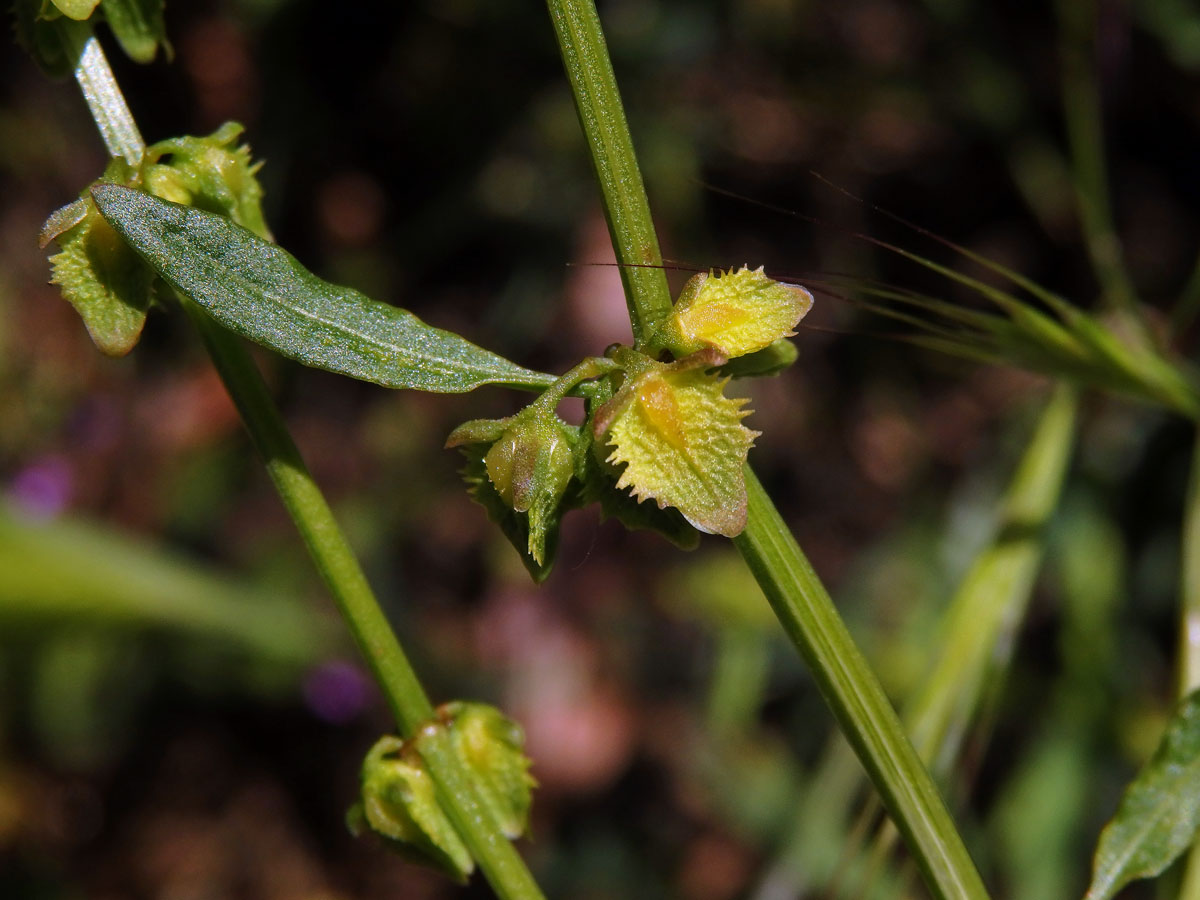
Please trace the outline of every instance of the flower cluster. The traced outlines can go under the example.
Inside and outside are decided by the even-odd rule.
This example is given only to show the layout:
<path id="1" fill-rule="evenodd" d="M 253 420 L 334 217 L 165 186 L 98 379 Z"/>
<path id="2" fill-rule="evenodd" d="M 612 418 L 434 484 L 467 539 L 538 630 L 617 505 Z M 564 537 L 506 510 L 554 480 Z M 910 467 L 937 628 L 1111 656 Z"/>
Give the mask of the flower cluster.
<path id="1" fill-rule="evenodd" d="M 438 869 L 464 883 L 474 869 L 474 860 L 451 820 L 439 802 L 435 785 L 421 754 L 431 741 L 440 741 L 473 780 L 479 802 L 486 807 L 505 837 L 513 840 L 526 832 L 535 781 L 529 773 L 530 762 L 523 752 L 524 736 L 520 726 L 491 705 L 457 701 L 439 707 L 437 717 L 419 730 L 409 741 L 390 734 L 380 738 L 366 755 L 360 773 L 360 800 L 346 814 L 352 832 L 370 831 L 386 841 L 392 849 L 412 860 Z"/>
<path id="2" fill-rule="evenodd" d="M 605 515 L 615 516 L 631 527 L 653 527 L 683 546 L 695 545 L 695 530 L 733 537 L 746 527 L 747 503 L 743 466 L 757 433 L 743 426 L 745 400 L 724 396 L 731 374 L 771 374 L 796 358 L 786 339 L 813 304 L 809 291 L 769 279 L 762 269 L 698 274 L 686 284 L 670 315 L 644 348 L 611 347 L 604 360 L 587 361 L 518 415 L 506 419 L 471 421 L 455 430 L 446 445 L 463 448 L 469 460 L 464 475 L 473 494 L 519 550 L 537 581 L 548 575 L 559 522 L 565 510 L 598 500 Z M 577 429 L 558 419 L 553 406 L 571 389 L 588 396 L 588 421 Z"/>

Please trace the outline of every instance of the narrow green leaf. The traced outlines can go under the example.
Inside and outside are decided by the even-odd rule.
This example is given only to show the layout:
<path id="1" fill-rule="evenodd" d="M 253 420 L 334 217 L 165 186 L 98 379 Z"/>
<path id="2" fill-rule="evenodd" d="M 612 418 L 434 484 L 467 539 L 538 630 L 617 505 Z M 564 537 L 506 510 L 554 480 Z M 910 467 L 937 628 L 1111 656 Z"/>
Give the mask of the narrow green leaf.
<path id="1" fill-rule="evenodd" d="M 167 41 L 163 12 L 164 0 L 100 0 L 102 12 L 122 48 L 131 59 L 143 64 L 152 62 L 160 45 L 170 54 L 170 46 Z"/>
<path id="2" fill-rule="evenodd" d="M 528 370 L 451 333 L 427 325 L 411 313 L 317 278 L 285 251 L 220 216 L 158 199 L 143 192 L 114 185 L 98 185 L 92 193 L 100 212 L 163 279 L 201 306 L 221 325 L 301 363 L 394 388 L 410 388 L 434 392 L 465 392 L 489 383 L 536 389 L 554 384 L 554 377 Z"/>
<path id="3" fill-rule="evenodd" d="M 974 310 L 914 292 L 871 285 L 858 288 L 864 295 L 892 303 L 866 302 L 871 310 L 911 325 L 930 334 L 909 336 L 914 343 L 944 352 L 994 364 L 1017 365 L 1075 382 L 1129 395 L 1144 402 L 1159 404 L 1193 418 L 1200 416 L 1200 390 L 1194 368 L 1143 345 L 1125 345 L 1111 329 L 1093 317 L 1061 302 L 1052 307 L 1054 317 L 1012 296 L 993 291 L 986 295 L 1006 311 L 1004 317 Z M 924 258 L 909 255 L 924 264 Z"/>
<path id="4" fill-rule="evenodd" d="M 280 596 L 253 589 L 182 556 L 113 530 L 112 526 L 64 517 L 47 522 L 31 521 L 0 500 L 0 634 L 10 637 L 25 628 L 64 629 L 68 626 L 118 630 L 155 629 L 205 637 L 243 648 L 250 657 L 301 667 L 311 665 L 340 647 L 340 637 L 308 606 L 290 593 Z"/>
<path id="5" fill-rule="evenodd" d="M 1095 855 L 1093 878 L 1085 900 L 1108 900 L 1130 881 L 1158 875 L 1191 846 L 1200 827 L 1200 690 L 1187 696 L 1169 724 L 1157 750 L 1126 790 L 1116 814 L 1101 834 Z"/>
<path id="6" fill-rule="evenodd" d="M 905 711 L 904 720 L 917 751 L 937 776 L 944 776 L 958 757 L 988 683 L 1003 676 L 1011 660 L 1016 632 L 1024 618 L 1042 556 L 1046 527 L 1055 512 L 1074 443 L 1077 399 L 1072 388 L 1059 385 L 1045 409 L 1006 494 L 994 538 L 978 553 L 959 585 L 944 618 L 938 642 L 939 651 L 925 679 Z"/>

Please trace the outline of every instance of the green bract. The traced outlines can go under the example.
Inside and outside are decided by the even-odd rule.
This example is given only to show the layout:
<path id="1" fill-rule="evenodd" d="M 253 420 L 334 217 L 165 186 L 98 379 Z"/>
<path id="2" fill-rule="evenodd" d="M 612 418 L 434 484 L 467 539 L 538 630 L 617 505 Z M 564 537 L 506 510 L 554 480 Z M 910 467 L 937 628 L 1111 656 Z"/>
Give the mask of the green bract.
<path id="1" fill-rule="evenodd" d="M 61 13 L 68 18 L 81 21 L 89 18 L 100 0 L 51 0 L 53 6 Z"/>
<path id="2" fill-rule="evenodd" d="M 480 798 L 499 823 L 502 833 L 510 839 L 516 839 L 527 831 L 535 779 L 529 774 L 530 760 L 523 754 L 524 734 L 519 725 L 491 705 L 455 701 L 440 707 L 439 714 L 448 721 L 451 741 L 457 756 L 473 776 Z"/>
<path id="3" fill-rule="evenodd" d="M 172 50 L 166 38 L 163 14 L 164 0 L 100 0 L 101 11 L 125 53 L 136 62 L 147 63 L 153 61 L 160 45 L 166 50 L 169 59 Z"/>
<path id="4" fill-rule="evenodd" d="M 722 392 L 727 381 L 707 371 L 724 363 L 724 358 L 712 351 L 699 353 L 673 364 L 662 364 L 625 349 L 616 357 L 625 367 L 627 379 L 616 395 L 597 412 L 593 424 L 594 436 L 613 449 L 606 461 L 624 468 L 615 487 L 630 488 L 639 502 L 652 498 L 661 506 L 675 507 L 698 530 L 734 537 L 745 528 L 747 498 L 742 468 L 757 433 L 744 427 L 740 421 L 750 413 L 742 408 L 746 400 L 726 398 Z"/>
<path id="5" fill-rule="evenodd" d="M 52 279 L 82 318 L 90 336 L 100 350 L 109 356 L 123 356 L 133 348 L 141 334 L 152 297 L 154 274 L 101 216 L 85 191 L 81 199 L 57 212 L 43 229 L 43 246 L 51 240 L 59 242 L 61 252 L 51 257 Z M 124 181 L 131 177 L 128 166 L 121 160 L 113 159 L 105 172 L 104 179 Z"/>
<path id="6" fill-rule="evenodd" d="M 12 6 L 18 42 L 27 50 L 40 68 L 49 76 L 59 78 L 68 76 L 75 70 L 80 50 L 84 45 L 91 33 L 91 26 L 87 23 L 65 15 L 55 6 L 46 4 L 43 0 L 17 0 Z"/>
<path id="7" fill-rule="evenodd" d="M 743 266 L 740 270 L 695 275 L 685 285 L 669 316 L 655 336 L 654 343 L 664 347 L 679 357 L 710 348 L 729 358 L 738 357 L 768 348 L 776 341 L 794 334 L 794 328 L 812 306 L 813 296 L 803 288 L 774 281 L 765 275 L 762 267 L 753 270 Z"/>
<path id="8" fill-rule="evenodd" d="M 70 74 L 77 67 L 79 53 L 90 36 L 94 22 L 106 21 L 126 54 L 138 63 L 152 62 L 160 45 L 170 52 L 170 46 L 166 39 L 163 15 L 163 0 L 16 0 L 14 7 L 18 37 L 42 69 L 52 76 L 60 77 Z"/>
<path id="9" fill-rule="evenodd" d="M 436 868 L 464 883 L 474 868 L 474 861 L 450 820 L 438 802 L 435 786 L 414 745 L 394 736 L 385 736 L 375 743 L 365 758 L 361 772 L 361 801 L 350 809 L 347 818 L 352 831 L 358 832 L 363 825 L 387 841 L 392 849 L 411 860 Z"/>
<path id="10" fill-rule="evenodd" d="M 144 188 L 160 198 L 222 215 L 267 240 L 272 239 L 261 209 L 263 191 L 255 175 L 263 164 L 251 162 L 249 148 L 245 145 L 238 146 L 237 141 L 245 128 L 233 121 L 225 123 L 211 135 L 204 137 L 187 136 L 159 142 L 147 148 L 143 168 Z"/>
<path id="11" fill-rule="evenodd" d="M 515 839 L 526 833 L 535 780 L 529 775 L 530 760 L 523 754 L 524 735 L 519 725 L 493 707 L 483 704 L 458 701 L 440 706 L 437 719 L 422 727 L 411 741 L 388 735 L 378 740 L 365 757 L 361 771 L 361 798 L 348 812 L 348 824 L 357 834 L 364 826 L 387 841 L 390 847 L 408 858 L 439 869 L 462 882 L 474 871 L 474 860 L 438 800 L 436 789 L 420 754 L 422 742 L 442 738 L 443 728 L 453 755 L 473 779 L 478 799 L 494 819 L 505 837 Z"/>

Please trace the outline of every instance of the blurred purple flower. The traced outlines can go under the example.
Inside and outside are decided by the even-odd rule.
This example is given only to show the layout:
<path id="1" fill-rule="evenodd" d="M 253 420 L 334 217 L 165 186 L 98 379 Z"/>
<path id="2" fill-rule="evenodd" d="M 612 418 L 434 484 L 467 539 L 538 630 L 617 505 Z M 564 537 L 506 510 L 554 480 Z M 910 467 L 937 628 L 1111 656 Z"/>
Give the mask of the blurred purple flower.
<path id="1" fill-rule="evenodd" d="M 29 517 L 42 520 L 54 518 L 65 510 L 71 498 L 74 479 L 72 469 L 65 459 L 51 455 L 35 462 L 18 472 L 11 482 L 6 493 L 18 509 Z"/>
<path id="2" fill-rule="evenodd" d="M 366 673 L 356 664 L 345 661 L 330 661 L 315 667 L 305 678 L 302 690 L 307 705 L 318 718 L 333 724 L 344 724 L 358 716 L 376 696 L 374 685 Z"/>

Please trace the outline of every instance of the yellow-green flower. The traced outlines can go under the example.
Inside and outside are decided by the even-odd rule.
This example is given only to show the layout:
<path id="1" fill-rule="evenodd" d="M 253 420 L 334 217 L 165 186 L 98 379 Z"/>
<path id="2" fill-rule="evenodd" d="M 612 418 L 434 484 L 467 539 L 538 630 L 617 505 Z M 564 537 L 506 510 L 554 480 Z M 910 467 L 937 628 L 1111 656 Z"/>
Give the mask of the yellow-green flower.
<path id="1" fill-rule="evenodd" d="M 639 502 L 652 498 L 660 507 L 674 507 L 698 530 L 733 537 L 744 529 L 748 510 L 743 466 L 757 433 L 741 424 L 750 411 L 743 409 L 746 400 L 725 397 L 723 392 L 728 380 L 708 371 L 725 360 L 713 351 L 701 352 L 674 364 L 662 364 L 624 349 L 621 360 L 627 371 L 627 379 L 616 395 L 596 413 L 593 424 L 596 439 L 612 449 L 606 461 L 623 468 L 616 486 L 630 489 Z"/>
<path id="2" fill-rule="evenodd" d="M 762 266 L 754 270 L 743 267 L 736 271 L 697 274 L 687 282 L 670 315 L 656 337 L 656 342 L 679 357 L 710 348 L 729 358 L 738 357 L 764 349 L 779 339 L 793 335 L 795 327 L 812 306 L 813 296 L 804 288 L 775 281 L 765 275 Z"/>

